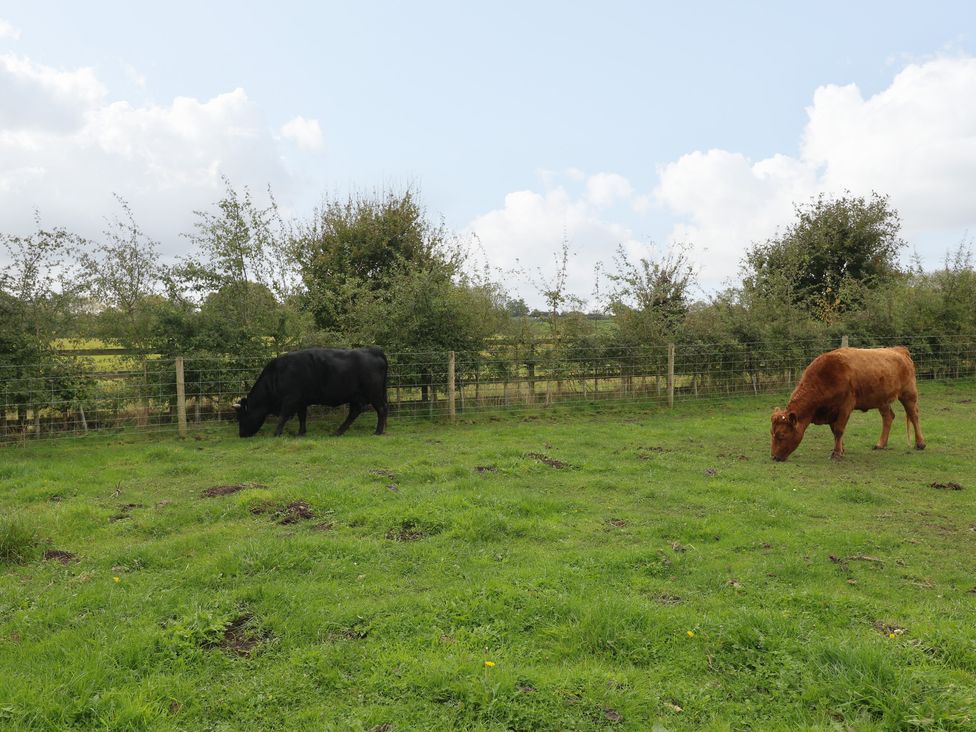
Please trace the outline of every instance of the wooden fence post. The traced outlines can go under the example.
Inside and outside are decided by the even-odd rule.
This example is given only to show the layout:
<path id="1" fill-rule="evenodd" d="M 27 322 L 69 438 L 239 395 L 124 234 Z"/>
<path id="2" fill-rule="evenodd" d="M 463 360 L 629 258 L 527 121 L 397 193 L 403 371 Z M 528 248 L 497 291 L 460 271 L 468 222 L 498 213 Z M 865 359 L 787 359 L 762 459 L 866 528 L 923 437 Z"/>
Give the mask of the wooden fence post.
<path id="1" fill-rule="evenodd" d="M 447 384 L 448 414 L 452 423 L 456 420 L 455 398 L 456 385 L 455 378 L 455 370 L 456 358 L 454 350 L 448 353 Z"/>
<path id="2" fill-rule="evenodd" d="M 175 360 L 177 408 L 178 430 L 179 436 L 184 439 L 187 435 L 187 421 L 185 397 L 184 370 L 184 362 L 182 356 L 177 356 Z"/>
<path id="3" fill-rule="evenodd" d="M 847 334 L 846 334 L 842 336 L 841 343 L 841 348 L 845 348 L 849 347 L 849 338 Z"/>
<path id="4" fill-rule="evenodd" d="M 669 408 L 673 408 L 674 398 L 674 374 L 675 352 L 675 345 L 672 343 L 668 343 L 668 363 L 667 386 L 668 404 Z"/>

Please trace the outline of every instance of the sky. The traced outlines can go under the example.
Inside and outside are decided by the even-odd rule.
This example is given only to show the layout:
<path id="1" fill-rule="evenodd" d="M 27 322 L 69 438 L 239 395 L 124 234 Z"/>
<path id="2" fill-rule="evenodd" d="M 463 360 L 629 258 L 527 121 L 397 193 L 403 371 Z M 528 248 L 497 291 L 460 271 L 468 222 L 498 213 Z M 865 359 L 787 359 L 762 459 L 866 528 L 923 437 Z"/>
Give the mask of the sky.
<path id="1" fill-rule="evenodd" d="M 540 305 L 538 285 L 552 278 L 562 241 L 570 245 L 569 288 L 593 306 L 594 267 L 612 267 L 619 246 L 631 257 L 659 256 L 676 243 L 689 246 L 704 296 L 736 282 L 744 250 L 789 225 L 796 204 L 827 195 L 884 193 L 901 215 L 907 247 L 933 268 L 976 228 L 976 5 L 964 2 L 825 2 L 804 4 L 764 2 L 366 2 L 31 2 L 0 2 L 0 232 L 23 235 L 33 230 L 35 209 L 45 223 L 96 238 L 120 210 L 113 194 L 121 195 L 168 259 L 188 251 L 195 210 L 208 209 L 223 194 L 222 176 L 259 194 L 270 186 L 286 213 L 306 217 L 324 197 L 409 187 L 418 191 L 431 216 L 468 239 L 514 295 Z"/>

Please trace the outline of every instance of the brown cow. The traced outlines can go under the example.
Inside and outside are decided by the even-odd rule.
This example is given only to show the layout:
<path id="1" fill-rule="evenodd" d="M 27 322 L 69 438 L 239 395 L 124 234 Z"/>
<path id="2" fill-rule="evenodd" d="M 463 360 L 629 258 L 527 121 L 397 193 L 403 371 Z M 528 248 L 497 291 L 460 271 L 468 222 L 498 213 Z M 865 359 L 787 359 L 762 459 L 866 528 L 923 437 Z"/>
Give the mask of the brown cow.
<path id="1" fill-rule="evenodd" d="M 785 410 L 775 409 L 771 417 L 772 455 L 774 460 L 783 461 L 797 448 L 809 424 L 829 424 L 836 440 L 831 459 L 840 459 L 844 453 L 843 434 L 852 410 L 880 409 L 883 421 L 882 432 L 875 449 L 886 448 L 894 413 L 890 405 L 897 398 L 906 410 L 906 427 L 914 426 L 916 449 L 923 450 L 925 446 L 919 423 L 914 364 L 907 349 L 902 347 L 872 349 L 842 348 L 819 355 L 805 370 Z"/>

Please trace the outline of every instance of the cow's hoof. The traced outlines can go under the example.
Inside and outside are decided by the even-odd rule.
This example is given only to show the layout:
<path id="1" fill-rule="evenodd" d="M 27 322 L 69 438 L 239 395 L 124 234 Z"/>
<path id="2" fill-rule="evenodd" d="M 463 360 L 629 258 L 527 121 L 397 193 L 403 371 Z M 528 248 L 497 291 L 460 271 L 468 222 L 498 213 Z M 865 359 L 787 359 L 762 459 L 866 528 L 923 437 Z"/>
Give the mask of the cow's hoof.
<path id="1" fill-rule="evenodd" d="M 916 450 L 924 450 L 925 448 L 925 444 L 923 443 L 919 444 L 916 444 L 915 447 Z"/>
<path id="2" fill-rule="evenodd" d="M 875 450 L 885 450 L 888 448 L 885 446 L 880 445 L 876 445 L 872 448 Z"/>
<path id="3" fill-rule="evenodd" d="M 830 459 L 834 461 L 840 461 L 842 458 L 842 454 L 834 452 L 832 452 L 830 456 Z"/>

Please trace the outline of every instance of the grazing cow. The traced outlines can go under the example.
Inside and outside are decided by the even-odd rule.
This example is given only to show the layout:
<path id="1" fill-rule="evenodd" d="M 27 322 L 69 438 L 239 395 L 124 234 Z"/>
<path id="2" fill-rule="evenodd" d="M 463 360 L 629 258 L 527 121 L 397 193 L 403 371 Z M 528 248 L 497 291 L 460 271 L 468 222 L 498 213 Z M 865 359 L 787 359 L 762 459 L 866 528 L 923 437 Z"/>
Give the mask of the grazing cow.
<path id="1" fill-rule="evenodd" d="M 375 347 L 354 349 L 311 348 L 281 355 L 268 363 L 247 396 L 235 405 L 241 438 L 257 434 L 269 413 L 279 417 L 275 435 L 280 437 L 287 421 L 296 413 L 299 419 L 299 435 L 305 435 L 307 407 L 314 404 L 333 406 L 349 404 L 349 414 L 335 434 L 342 435 L 368 404 L 374 407 L 378 418 L 375 434 L 383 434 L 387 419 L 387 360 L 382 350 Z"/>
<path id="2" fill-rule="evenodd" d="M 772 458 L 782 462 L 796 449 L 810 424 L 829 424 L 835 439 L 831 459 L 840 459 L 844 453 L 843 434 L 852 410 L 880 409 L 883 421 L 882 432 L 875 449 L 886 448 L 894 413 L 890 405 L 896 398 L 905 407 L 907 427 L 914 426 L 916 449 L 924 449 L 925 445 L 919 423 L 914 364 L 907 349 L 902 347 L 872 349 L 842 348 L 819 355 L 805 370 L 785 410 L 775 408 L 771 418 Z"/>

